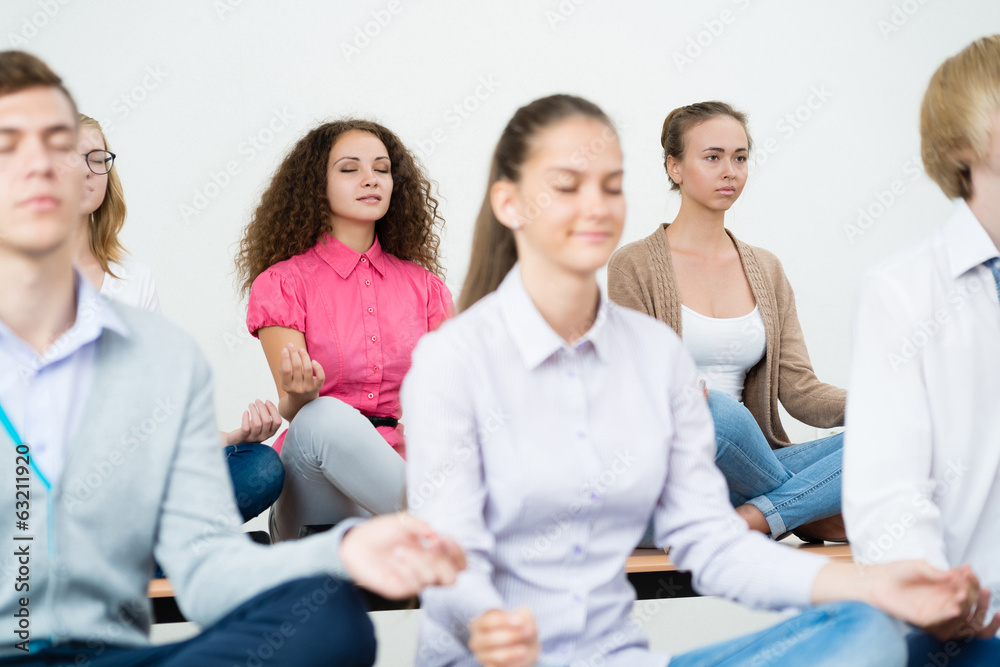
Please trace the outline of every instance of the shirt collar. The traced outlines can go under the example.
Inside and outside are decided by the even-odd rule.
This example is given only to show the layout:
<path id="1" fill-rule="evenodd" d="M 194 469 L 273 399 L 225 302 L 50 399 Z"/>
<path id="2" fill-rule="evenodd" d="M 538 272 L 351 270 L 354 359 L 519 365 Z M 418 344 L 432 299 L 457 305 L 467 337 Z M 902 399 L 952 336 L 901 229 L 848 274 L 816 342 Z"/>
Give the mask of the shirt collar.
<path id="1" fill-rule="evenodd" d="M 606 360 L 606 346 L 610 344 L 607 338 L 606 325 L 611 306 L 605 295 L 601 292 L 597 315 L 594 322 L 588 331 L 571 345 L 562 339 L 543 318 L 527 293 L 521 279 L 519 263 L 515 263 L 497 290 L 504 314 L 514 341 L 529 369 L 534 369 L 560 349 L 579 350 L 591 345 L 602 361 Z"/>
<path id="2" fill-rule="evenodd" d="M 377 234 L 372 245 L 365 253 L 359 253 L 341 242 L 329 234 L 325 234 L 316 246 L 316 251 L 322 259 L 332 267 L 344 280 L 349 276 L 360 261 L 362 256 L 366 257 L 371 264 L 380 274 L 384 276 L 385 253 L 381 248 Z"/>
<path id="3" fill-rule="evenodd" d="M 129 335 L 129 329 L 107 301 L 74 268 L 74 275 L 76 295 L 76 312 L 74 324 L 65 332 L 40 356 L 26 343 L 15 335 L 6 324 L 0 321 L 0 340 L 6 339 L 24 350 L 32 360 L 32 365 L 37 369 L 71 356 L 84 346 L 98 339 L 106 328 L 124 337 Z"/>
<path id="4" fill-rule="evenodd" d="M 943 233 L 946 245 L 951 275 L 956 278 L 979 265 L 999 255 L 998 250 L 983 227 L 965 201 L 961 199 L 943 227 Z"/>

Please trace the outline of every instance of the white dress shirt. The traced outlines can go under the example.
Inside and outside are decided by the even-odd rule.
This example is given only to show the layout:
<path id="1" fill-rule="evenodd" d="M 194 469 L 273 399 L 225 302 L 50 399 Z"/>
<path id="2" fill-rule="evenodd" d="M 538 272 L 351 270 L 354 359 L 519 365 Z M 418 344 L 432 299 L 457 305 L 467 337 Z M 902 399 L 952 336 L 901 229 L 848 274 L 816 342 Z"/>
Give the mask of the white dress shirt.
<path id="1" fill-rule="evenodd" d="M 899 252 L 867 274 L 856 313 L 851 379 L 847 404 L 844 458 L 844 513 L 855 558 L 876 563 L 919 557 L 940 568 L 970 563 L 984 586 L 991 587 L 995 609 L 1000 591 L 1000 319 L 1000 304 L 991 271 L 982 263 L 999 254 L 985 230 L 963 200 L 943 225 L 918 243 Z"/>
<path id="2" fill-rule="evenodd" d="M 755 606 L 807 605 L 813 580 L 827 560 L 774 544 L 759 533 L 752 533 L 731 507 L 724 478 L 713 463 L 715 441 L 711 418 L 689 354 L 669 326 L 602 298 L 594 325 L 573 345 L 566 344 L 545 321 L 522 286 L 519 267 L 515 265 L 498 290 L 420 341 L 401 391 L 408 444 L 408 498 L 410 510 L 441 532 L 455 537 L 467 552 L 468 566 L 454 586 L 425 590 L 417 659 L 419 665 L 476 665 L 466 646 L 468 622 L 491 608 L 531 607 L 537 621 L 542 648 L 541 664 L 663 667 L 669 657 L 648 652 L 646 637 L 628 617 L 635 594 L 624 573 L 625 563 L 653 514 L 657 545 L 671 544 L 671 556 L 680 568 L 694 572 L 694 585 L 703 594 L 720 594 Z"/>
<path id="3" fill-rule="evenodd" d="M 124 336 L 128 333 L 123 322 L 83 277 L 75 273 L 77 309 L 75 323 L 40 356 L 25 342 L 19 338 L 0 319 L 0 403 L 22 441 L 29 444 L 31 456 L 48 483 L 55 484 L 62 471 L 66 445 L 79 421 L 83 407 L 90 390 L 97 342 L 105 328 Z M 7 448 L 12 446 L 6 433 L 0 430 L 0 440 Z"/>

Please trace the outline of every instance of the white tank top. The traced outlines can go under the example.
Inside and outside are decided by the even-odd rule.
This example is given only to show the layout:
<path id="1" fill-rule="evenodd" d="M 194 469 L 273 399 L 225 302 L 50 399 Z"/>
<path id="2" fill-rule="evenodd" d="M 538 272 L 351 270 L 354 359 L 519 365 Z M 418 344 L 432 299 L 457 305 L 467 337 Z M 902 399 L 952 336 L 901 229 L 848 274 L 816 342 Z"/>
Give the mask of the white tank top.
<path id="1" fill-rule="evenodd" d="M 766 337 L 763 319 L 757 306 L 747 315 L 735 318 L 712 318 L 696 312 L 682 305 L 682 341 L 696 362 L 699 379 L 704 381 L 708 388 L 722 391 L 741 401 L 747 371 L 762 359 L 766 351 Z"/>

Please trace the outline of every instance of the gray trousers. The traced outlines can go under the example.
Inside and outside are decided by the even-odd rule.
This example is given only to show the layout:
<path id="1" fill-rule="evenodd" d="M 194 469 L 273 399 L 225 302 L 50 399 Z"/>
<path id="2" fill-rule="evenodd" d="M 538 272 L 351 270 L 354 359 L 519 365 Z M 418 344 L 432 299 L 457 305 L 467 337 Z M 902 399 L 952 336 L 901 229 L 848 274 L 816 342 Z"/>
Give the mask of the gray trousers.
<path id="1" fill-rule="evenodd" d="M 349 517 L 364 517 L 398 511 L 404 506 L 405 466 L 403 458 L 388 444 L 366 417 L 353 407 L 334 397 L 319 397 L 301 408 L 291 423 L 283 443 L 281 457 L 286 473 L 281 495 L 272 507 L 269 526 L 272 542 L 297 538 L 302 525 L 333 524 Z"/>

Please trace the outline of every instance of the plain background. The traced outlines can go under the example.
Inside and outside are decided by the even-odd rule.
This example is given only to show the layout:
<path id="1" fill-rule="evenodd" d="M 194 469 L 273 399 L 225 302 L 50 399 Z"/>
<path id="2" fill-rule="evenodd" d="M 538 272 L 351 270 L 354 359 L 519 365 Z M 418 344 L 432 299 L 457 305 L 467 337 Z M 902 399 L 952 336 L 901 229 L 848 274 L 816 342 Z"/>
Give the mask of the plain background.
<path id="1" fill-rule="evenodd" d="M 980 36 L 1000 32 L 1000 4 L 993 0 L 851 0 L 835 2 L 720 0 L 711 2 L 578 0 L 299 2 L 255 0 L 178 0 L 167 2 L 4 0 L 0 31 L 1 48 L 22 48 L 41 56 L 63 77 L 82 111 L 104 122 L 130 208 L 122 239 L 134 257 L 152 267 L 166 316 L 196 337 L 215 369 L 220 428 L 232 429 L 249 400 L 277 396 L 260 347 L 245 329 L 245 302 L 233 287 L 233 249 L 271 174 L 292 143 L 322 120 L 352 115 L 374 119 L 390 127 L 416 152 L 439 187 L 446 228 L 442 245 L 448 284 L 457 298 L 468 264 L 473 221 L 482 201 L 491 149 L 514 109 L 537 97 L 561 91 L 581 95 L 599 103 L 618 124 L 625 156 L 628 215 L 623 243 L 646 236 L 660 223 L 671 220 L 679 204 L 664 175 L 659 136 L 664 115 L 676 106 L 709 99 L 724 99 L 749 113 L 757 160 L 745 193 L 726 219 L 739 238 L 777 253 L 796 292 L 799 315 L 816 372 L 825 381 L 846 386 L 853 304 L 862 273 L 892 251 L 928 232 L 952 207 L 919 166 L 919 103 L 929 78 L 940 62 Z M 791 425 L 792 439 L 815 438 L 815 429 Z"/>

